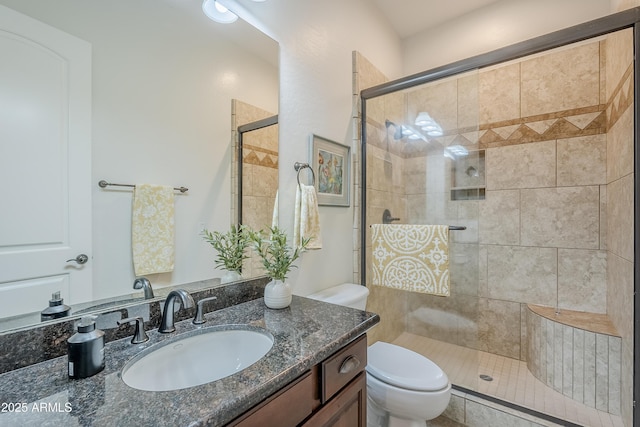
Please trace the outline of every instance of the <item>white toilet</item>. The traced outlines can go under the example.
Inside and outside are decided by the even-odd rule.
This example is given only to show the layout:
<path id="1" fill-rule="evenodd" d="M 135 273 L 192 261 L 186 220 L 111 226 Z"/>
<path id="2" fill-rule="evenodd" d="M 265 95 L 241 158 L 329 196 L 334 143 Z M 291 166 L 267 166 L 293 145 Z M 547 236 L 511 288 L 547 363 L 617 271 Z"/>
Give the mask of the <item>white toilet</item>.
<path id="1" fill-rule="evenodd" d="M 427 421 L 435 418 L 442 414 L 448 405 L 451 394 L 451 387 L 447 375 L 434 363 L 426 357 L 402 347 L 384 342 L 377 342 L 368 347 L 367 380 L 368 407 L 367 422 L 368 427 L 424 427 Z M 310 298 L 327 302 L 364 310 L 369 292 L 366 287 L 355 284 L 342 284 L 308 296 Z"/>

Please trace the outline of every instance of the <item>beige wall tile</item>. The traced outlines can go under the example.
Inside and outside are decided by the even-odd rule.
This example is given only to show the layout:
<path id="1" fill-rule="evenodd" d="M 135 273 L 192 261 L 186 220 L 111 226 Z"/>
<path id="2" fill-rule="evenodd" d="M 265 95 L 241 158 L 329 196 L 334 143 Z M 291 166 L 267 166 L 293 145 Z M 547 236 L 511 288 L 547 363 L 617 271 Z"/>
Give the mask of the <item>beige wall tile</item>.
<path id="1" fill-rule="evenodd" d="M 408 113 L 405 121 L 409 124 L 413 124 L 419 112 L 427 112 L 445 131 L 457 129 L 458 123 L 458 113 L 457 100 L 458 98 L 457 79 L 449 79 L 440 82 L 427 84 L 412 92 L 407 95 L 408 106 Z"/>
<path id="2" fill-rule="evenodd" d="M 633 221 L 634 197 L 633 192 L 634 182 L 634 175 L 632 174 L 609 184 L 607 190 L 607 246 L 608 250 L 629 261 L 633 261 L 634 257 L 634 241 L 633 237 L 634 229 Z"/>
<path id="3" fill-rule="evenodd" d="M 609 374 L 608 370 L 609 344 L 608 336 L 600 334 L 596 334 L 596 399 L 595 404 L 596 409 L 603 411 L 608 411 L 608 406 Z"/>
<path id="4" fill-rule="evenodd" d="M 609 377 L 608 380 L 608 408 L 607 412 L 611 413 L 615 415 L 620 415 L 621 395 L 620 397 L 621 387 L 621 362 L 622 358 L 621 351 L 621 339 L 618 337 L 613 337 L 609 336 L 608 373 Z"/>
<path id="5" fill-rule="evenodd" d="M 599 249 L 599 215 L 600 205 L 599 186 L 592 187 L 568 187 L 525 190 L 521 191 L 521 244 L 527 246 L 561 247 L 568 248 Z"/>
<path id="6" fill-rule="evenodd" d="M 597 135 L 566 139 L 559 139 L 557 142 L 557 186 L 593 185 L 606 183 L 606 134 Z"/>
<path id="7" fill-rule="evenodd" d="M 595 42 L 559 50 L 521 62 L 522 96 L 522 117 L 530 116 L 590 106 L 599 104 L 600 98 L 600 73 L 599 42 Z"/>
<path id="8" fill-rule="evenodd" d="M 490 298 L 516 302 L 528 303 L 551 306 L 556 305 L 557 295 L 556 291 L 557 277 L 557 249 L 551 248 L 520 247 L 514 246 L 488 246 L 488 291 Z"/>
<path id="9" fill-rule="evenodd" d="M 478 296 L 479 264 L 479 249 L 477 244 L 450 243 L 449 264 L 450 272 L 451 292 L 469 295 Z"/>
<path id="10" fill-rule="evenodd" d="M 520 106 L 520 63 L 516 63 L 493 68 L 479 73 L 479 92 L 478 96 L 479 102 L 479 120 L 481 124 L 493 123 L 508 120 L 516 119 L 521 117 Z"/>
<path id="11" fill-rule="evenodd" d="M 479 124 L 479 75 L 476 70 L 463 76 L 460 76 L 458 80 L 457 93 L 458 99 L 457 106 L 458 128 L 477 128 Z"/>
<path id="12" fill-rule="evenodd" d="M 624 74 L 633 61 L 633 29 L 626 29 L 607 35 L 605 44 L 606 59 L 606 99 L 609 100 L 620 82 Z"/>
<path id="13" fill-rule="evenodd" d="M 551 187 L 556 186 L 556 141 L 545 141 L 541 142 L 487 149 L 486 154 L 486 164 L 487 190 L 526 188 Z"/>
<path id="14" fill-rule="evenodd" d="M 479 334 L 480 350 L 489 352 L 516 359 L 520 359 L 521 321 L 520 317 L 521 313 L 519 303 L 490 299 L 481 298 L 479 301 L 479 321 L 478 330 Z"/>
<path id="15" fill-rule="evenodd" d="M 600 250 L 606 250 L 607 248 L 606 244 L 607 240 L 607 185 L 601 185 L 600 188 Z"/>
<path id="16" fill-rule="evenodd" d="M 429 337 L 429 338 L 474 348 L 477 334 L 477 317 L 478 313 L 477 298 L 453 293 L 448 297 L 442 297 L 412 292 L 407 295 L 407 332 Z"/>
<path id="17" fill-rule="evenodd" d="M 622 341 L 622 352 L 621 375 L 622 379 L 621 390 L 621 415 L 625 426 L 633 426 L 633 414 L 634 410 L 633 405 L 634 398 L 633 389 L 633 373 L 634 359 L 633 342 Z"/>
<path id="18" fill-rule="evenodd" d="M 633 172 L 633 108 L 628 108 L 607 134 L 607 184 Z"/>
<path id="19" fill-rule="evenodd" d="M 609 252 L 607 259 L 607 280 L 608 284 L 607 301 L 607 312 L 618 332 L 625 341 L 631 342 L 633 338 L 633 299 L 634 285 L 633 272 L 634 264 L 616 255 Z"/>
<path id="20" fill-rule="evenodd" d="M 606 259 L 606 251 L 597 250 L 558 249 L 558 299 L 560 308 L 578 311 L 584 311 L 596 313 L 606 313 L 607 306 Z"/>
<path id="21" fill-rule="evenodd" d="M 404 159 L 403 170 L 405 174 L 405 194 L 414 194 L 419 195 L 424 194 L 427 190 L 427 164 L 426 157 L 416 157 Z"/>
<path id="22" fill-rule="evenodd" d="M 502 190 L 498 191 L 486 191 L 486 198 L 480 205 L 479 219 L 480 229 L 479 234 L 480 244 L 518 245 L 520 242 L 520 190 Z"/>
<path id="23" fill-rule="evenodd" d="M 406 330 L 406 320 L 405 316 L 406 310 L 406 300 L 407 292 L 379 286 L 368 286 L 370 293 L 367 302 L 367 310 L 378 314 L 381 318 L 381 322 L 375 327 L 368 332 L 369 345 L 379 341 L 391 342 Z"/>

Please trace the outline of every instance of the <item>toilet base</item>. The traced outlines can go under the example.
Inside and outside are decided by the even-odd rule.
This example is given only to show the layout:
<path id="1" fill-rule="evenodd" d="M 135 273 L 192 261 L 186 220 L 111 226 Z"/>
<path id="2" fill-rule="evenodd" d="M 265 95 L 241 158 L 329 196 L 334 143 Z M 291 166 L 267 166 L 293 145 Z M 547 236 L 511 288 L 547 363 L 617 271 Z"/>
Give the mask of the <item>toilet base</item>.
<path id="1" fill-rule="evenodd" d="M 368 398 L 367 401 L 367 427 L 426 427 L 426 421 L 410 420 L 396 417 L 378 406 L 375 402 Z"/>

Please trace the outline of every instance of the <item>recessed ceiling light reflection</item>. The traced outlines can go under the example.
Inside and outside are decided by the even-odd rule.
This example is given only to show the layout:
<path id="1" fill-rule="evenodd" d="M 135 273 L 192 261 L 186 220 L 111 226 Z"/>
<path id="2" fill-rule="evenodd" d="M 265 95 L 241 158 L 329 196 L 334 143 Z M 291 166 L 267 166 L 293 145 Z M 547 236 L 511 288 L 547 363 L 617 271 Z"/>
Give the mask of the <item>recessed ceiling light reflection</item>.
<path id="1" fill-rule="evenodd" d="M 218 2 L 214 0 L 204 0 L 202 7 L 202 9 L 206 16 L 215 21 L 221 23 L 230 23 L 235 22 L 239 17 L 224 6 Z"/>

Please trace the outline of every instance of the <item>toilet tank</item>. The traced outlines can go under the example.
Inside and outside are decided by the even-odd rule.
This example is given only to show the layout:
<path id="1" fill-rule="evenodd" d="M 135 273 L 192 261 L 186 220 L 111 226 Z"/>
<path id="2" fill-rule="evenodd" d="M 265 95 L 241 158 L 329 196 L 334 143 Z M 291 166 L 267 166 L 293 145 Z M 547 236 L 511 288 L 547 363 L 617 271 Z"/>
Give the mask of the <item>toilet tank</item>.
<path id="1" fill-rule="evenodd" d="M 365 311 L 367 298 L 369 293 L 367 287 L 361 285 L 350 283 L 345 283 L 340 285 L 334 286 L 308 296 L 306 297 L 313 299 L 344 306 L 354 308 Z"/>

